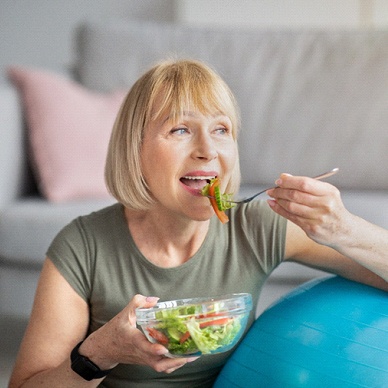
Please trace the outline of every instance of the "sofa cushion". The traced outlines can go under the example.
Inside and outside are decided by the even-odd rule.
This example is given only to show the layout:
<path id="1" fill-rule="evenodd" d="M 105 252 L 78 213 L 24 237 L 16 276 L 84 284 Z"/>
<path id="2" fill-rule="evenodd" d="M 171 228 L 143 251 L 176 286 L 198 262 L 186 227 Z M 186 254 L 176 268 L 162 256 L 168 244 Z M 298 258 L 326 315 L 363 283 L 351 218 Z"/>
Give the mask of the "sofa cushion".
<path id="1" fill-rule="evenodd" d="M 114 199 L 83 200 L 64 203 L 53 203 L 41 198 L 30 197 L 15 201 L 1 211 L 0 224 L 0 263 L 6 263 L 11 266 L 18 266 L 22 265 L 32 268 L 40 268 L 50 243 L 59 231 L 63 227 L 76 217 L 98 210 L 113 203 Z"/>
<path id="2" fill-rule="evenodd" d="M 78 52 L 76 65 L 82 84 L 102 90 L 110 90 L 121 85 L 130 86 L 140 74 L 155 62 L 171 55 L 196 58 L 210 63 L 226 80 L 235 94 L 242 111 L 242 129 L 239 141 L 243 183 L 271 184 L 281 171 L 312 176 L 335 167 L 342 171 L 330 180 L 342 188 L 373 189 L 388 189 L 388 175 L 385 170 L 388 163 L 388 132 L 385 127 L 388 120 L 388 30 L 354 30 L 342 31 L 245 29 L 175 25 L 140 22 L 116 22 L 86 22 L 78 31 Z"/>
<path id="3" fill-rule="evenodd" d="M 124 91 L 119 91 L 107 94 L 93 92 L 64 77 L 49 72 L 18 67 L 11 67 L 8 72 L 9 77 L 16 85 L 23 101 L 27 119 L 29 139 L 33 162 L 40 190 L 47 199 L 58 202 L 78 199 L 93 198 L 104 198 L 108 197 L 103 175 L 107 145 L 114 120 L 124 96 Z"/>

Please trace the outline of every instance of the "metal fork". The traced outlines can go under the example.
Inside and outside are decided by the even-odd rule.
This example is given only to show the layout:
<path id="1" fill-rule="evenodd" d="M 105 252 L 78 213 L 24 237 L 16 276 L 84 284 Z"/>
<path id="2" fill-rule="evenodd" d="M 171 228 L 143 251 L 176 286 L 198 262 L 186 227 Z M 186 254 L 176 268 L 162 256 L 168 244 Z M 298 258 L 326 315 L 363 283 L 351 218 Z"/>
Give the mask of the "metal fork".
<path id="1" fill-rule="evenodd" d="M 222 200 L 222 202 L 234 203 L 236 204 L 243 203 L 247 203 L 251 201 L 258 196 L 262 194 L 271 189 L 277 188 L 280 186 L 273 186 L 275 187 L 268 188 L 257 193 L 252 196 L 245 199 L 239 200 L 233 201 L 235 200 Z M 318 180 L 319 180 L 330 177 L 331 176 L 335 174 L 339 171 L 339 168 L 335 168 L 329 171 L 318 175 L 312 178 Z M 209 196 L 206 197 L 213 198 L 215 197 Z"/>

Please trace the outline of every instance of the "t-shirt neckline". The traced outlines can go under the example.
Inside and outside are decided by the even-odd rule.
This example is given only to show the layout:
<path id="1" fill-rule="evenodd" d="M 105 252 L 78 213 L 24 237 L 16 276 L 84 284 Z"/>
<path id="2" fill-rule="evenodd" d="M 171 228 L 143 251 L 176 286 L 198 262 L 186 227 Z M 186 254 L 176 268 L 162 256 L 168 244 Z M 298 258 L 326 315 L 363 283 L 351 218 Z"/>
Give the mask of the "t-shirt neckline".
<path id="1" fill-rule="evenodd" d="M 141 263 L 150 269 L 166 273 L 169 272 L 184 271 L 202 261 L 204 257 L 204 252 L 208 252 L 208 245 L 213 241 L 216 236 L 216 227 L 215 222 L 219 222 L 215 216 L 211 217 L 208 231 L 203 242 L 195 254 L 188 260 L 184 263 L 178 266 L 172 267 L 162 267 L 157 265 L 153 263 L 145 257 L 136 244 L 131 233 L 126 221 L 125 212 L 125 207 L 121 203 L 120 209 L 121 213 L 120 220 L 121 220 L 120 225 L 124 239 L 128 247 L 128 252 L 132 252 Z"/>

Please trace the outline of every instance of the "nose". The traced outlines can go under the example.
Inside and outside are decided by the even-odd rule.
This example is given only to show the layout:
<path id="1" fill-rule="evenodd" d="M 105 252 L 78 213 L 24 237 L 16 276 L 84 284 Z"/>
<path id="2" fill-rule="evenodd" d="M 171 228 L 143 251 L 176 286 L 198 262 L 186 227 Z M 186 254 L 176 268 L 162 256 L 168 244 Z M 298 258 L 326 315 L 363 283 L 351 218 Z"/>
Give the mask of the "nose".
<path id="1" fill-rule="evenodd" d="M 208 160 L 212 160 L 218 157 L 218 152 L 214 142 L 209 133 L 201 133 L 196 136 L 195 143 L 193 151 L 193 157 L 197 159 Z"/>

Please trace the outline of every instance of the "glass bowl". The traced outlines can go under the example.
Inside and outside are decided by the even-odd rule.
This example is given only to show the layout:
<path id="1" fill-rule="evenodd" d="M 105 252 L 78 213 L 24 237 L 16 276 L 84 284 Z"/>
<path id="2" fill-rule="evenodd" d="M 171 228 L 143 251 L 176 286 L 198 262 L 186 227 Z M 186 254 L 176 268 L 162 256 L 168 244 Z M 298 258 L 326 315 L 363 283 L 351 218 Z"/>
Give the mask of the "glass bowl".
<path id="1" fill-rule="evenodd" d="M 229 350 L 236 344 L 243 334 L 247 324 L 249 314 L 252 309 L 252 298 L 250 294 L 244 293 L 237 293 L 211 298 L 199 298 L 183 299 L 160 302 L 151 308 L 136 308 L 136 314 L 137 322 L 150 342 L 161 344 L 169 350 L 168 357 L 188 357 L 201 355 L 221 353 Z"/>

